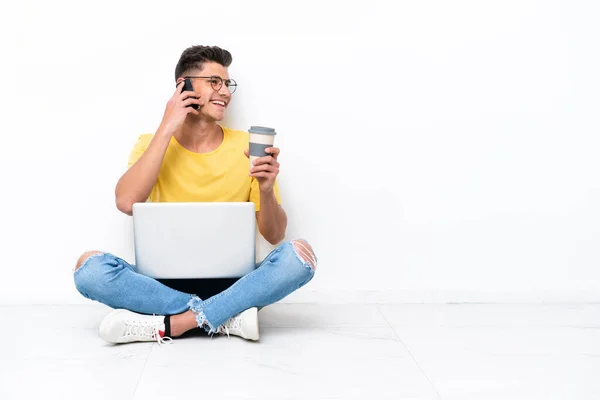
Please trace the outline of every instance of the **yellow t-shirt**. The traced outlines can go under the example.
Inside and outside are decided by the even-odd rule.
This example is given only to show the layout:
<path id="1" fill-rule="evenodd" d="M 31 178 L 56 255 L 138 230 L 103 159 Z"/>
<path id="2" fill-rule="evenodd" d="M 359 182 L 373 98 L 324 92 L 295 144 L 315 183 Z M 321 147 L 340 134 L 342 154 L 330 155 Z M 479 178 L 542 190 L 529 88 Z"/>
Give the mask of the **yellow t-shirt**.
<path id="1" fill-rule="evenodd" d="M 224 134 L 223 142 L 218 148 L 208 153 L 200 154 L 192 152 L 185 148 L 172 136 L 162 163 L 157 181 L 153 188 L 149 198 L 150 202 L 243 202 L 252 201 L 255 205 L 256 212 L 260 210 L 260 196 L 258 180 L 249 176 L 249 159 L 244 154 L 244 150 L 248 148 L 249 142 L 249 136 L 248 132 L 233 130 L 222 126 Z M 129 168 L 137 161 L 148 147 L 154 135 L 150 134 L 144 134 L 139 137 L 130 154 L 129 161 Z M 281 203 L 277 181 L 275 182 L 274 191 L 277 201 Z"/>

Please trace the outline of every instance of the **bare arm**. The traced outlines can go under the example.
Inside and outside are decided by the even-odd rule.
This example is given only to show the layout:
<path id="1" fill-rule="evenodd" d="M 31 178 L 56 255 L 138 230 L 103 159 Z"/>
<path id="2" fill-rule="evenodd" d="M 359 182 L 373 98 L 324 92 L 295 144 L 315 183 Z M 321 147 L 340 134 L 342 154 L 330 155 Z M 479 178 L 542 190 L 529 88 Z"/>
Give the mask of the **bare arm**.
<path id="1" fill-rule="evenodd" d="M 163 160 L 171 138 L 182 126 L 188 114 L 200 115 L 198 111 L 188 105 L 197 104 L 201 107 L 204 103 L 200 98 L 198 93 L 190 91 L 182 91 L 184 79 L 180 78 L 175 92 L 167 104 L 163 118 L 157 131 L 148 147 L 136 163 L 129 168 L 118 181 L 115 190 L 116 207 L 122 212 L 131 216 L 134 202 L 146 202 L 157 180 Z"/>
<path id="2" fill-rule="evenodd" d="M 287 216 L 282 207 L 278 204 L 273 191 L 271 189 L 270 193 L 261 193 L 260 200 L 260 211 L 256 212 L 258 227 L 259 231 L 268 242 L 274 245 L 280 242 L 284 239 L 287 225 Z"/>
<path id="3" fill-rule="evenodd" d="M 148 147 L 137 162 L 128 169 L 119 180 L 115 189 L 116 206 L 122 212 L 128 215 L 132 215 L 133 204 L 137 202 L 145 202 L 148 198 L 158 178 L 162 162 L 172 135 L 158 132 L 154 136 Z"/>
<path id="4" fill-rule="evenodd" d="M 264 150 L 269 155 L 255 159 L 254 164 L 250 171 L 250 175 L 258 180 L 259 184 L 260 198 L 260 211 L 256 212 L 256 215 L 259 231 L 268 242 L 274 245 L 278 243 L 284 239 L 287 226 L 287 216 L 284 210 L 278 203 L 275 195 L 274 188 L 276 178 L 279 172 L 279 163 L 276 159 L 281 151 L 273 146 Z M 249 152 L 246 148 L 244 152 L 248 158 Z"/>

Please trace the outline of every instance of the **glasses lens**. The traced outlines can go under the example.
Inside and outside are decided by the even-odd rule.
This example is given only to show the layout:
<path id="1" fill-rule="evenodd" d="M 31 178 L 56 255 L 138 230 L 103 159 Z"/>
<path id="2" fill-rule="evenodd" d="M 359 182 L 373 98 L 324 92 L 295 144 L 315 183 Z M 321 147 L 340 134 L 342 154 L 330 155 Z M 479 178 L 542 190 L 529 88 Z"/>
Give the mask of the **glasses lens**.
<path id="1" fill-rule="evenodd" d="M 210 78 L 210 82 L 213 89 L 213 90 L 218 91 L 221 89 L 223 82 L 222 78 L 221 78 L 218 76 L 211 76 Z"/>
<path id="2" fill-rule="evenodd" d="M 226 86 L 227 86 L 232 94 L 234 93 L 237 87 L 237 83 L 232 79 L 227 80 L 229 81 L 225 81 Z"/>

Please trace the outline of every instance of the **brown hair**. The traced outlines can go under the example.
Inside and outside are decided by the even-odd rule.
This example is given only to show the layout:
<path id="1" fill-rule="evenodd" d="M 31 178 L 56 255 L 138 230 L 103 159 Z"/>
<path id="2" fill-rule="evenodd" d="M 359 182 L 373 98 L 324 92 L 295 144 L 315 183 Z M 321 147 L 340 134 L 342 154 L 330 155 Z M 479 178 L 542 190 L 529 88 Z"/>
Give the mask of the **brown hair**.
<path id="1" fill-rule="evenodd" d="M 197 45 L 185 49 L 182 53 L 175 69 L 175 80 L 195 69 L 202 70 L 204 62 L 214 62 L 228 68 L 232 61 L 232 56 L 230 52 L 219 47 L 215 46 L 207 46 Z"/>

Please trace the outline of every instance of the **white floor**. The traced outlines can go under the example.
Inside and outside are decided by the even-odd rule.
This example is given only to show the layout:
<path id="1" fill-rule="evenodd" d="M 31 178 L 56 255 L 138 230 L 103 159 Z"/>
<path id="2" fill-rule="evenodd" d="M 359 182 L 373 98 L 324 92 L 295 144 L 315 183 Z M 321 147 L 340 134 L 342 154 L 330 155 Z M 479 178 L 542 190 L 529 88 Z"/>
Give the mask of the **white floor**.
<path id="1" fill-rule="evenodd" d="M 261 340 L 258 344 L 225 337 L 179 339 L 168 345 L 142 343 L 114 346 L 106 344 L 96 336 L 97 325 L 108 309 L 102 306 L 1 306 L 2 338 L 0 342 L 0 399 L 159 399 L 171 400 L 188 398 L 249 399 L 527 399 L 600 399 L 600 305 L 495 305 L 489 304 L 457 305 L 343 305 L 277 304 L 260 311 Z"/>

